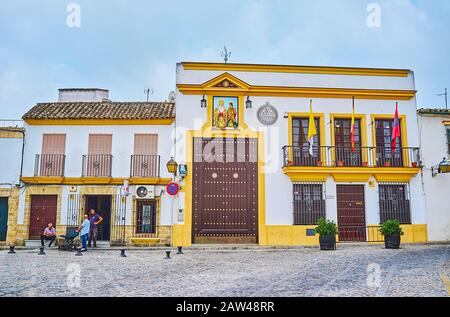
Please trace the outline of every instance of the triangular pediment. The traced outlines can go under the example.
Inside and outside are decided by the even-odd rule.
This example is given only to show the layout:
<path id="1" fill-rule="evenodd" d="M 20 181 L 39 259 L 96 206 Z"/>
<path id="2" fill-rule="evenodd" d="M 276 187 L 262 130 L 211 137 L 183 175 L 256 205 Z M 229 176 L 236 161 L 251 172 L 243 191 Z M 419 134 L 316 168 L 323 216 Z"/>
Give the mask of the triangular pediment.
<path id="1" fill-rule="evenodd" d="M 201 85 L 203 89 L 230 89 L 247 90 L 251 87 L 250 86 L 249 84 L 232 75 L 228 73 L 224 73 L 206 82 Z"/>

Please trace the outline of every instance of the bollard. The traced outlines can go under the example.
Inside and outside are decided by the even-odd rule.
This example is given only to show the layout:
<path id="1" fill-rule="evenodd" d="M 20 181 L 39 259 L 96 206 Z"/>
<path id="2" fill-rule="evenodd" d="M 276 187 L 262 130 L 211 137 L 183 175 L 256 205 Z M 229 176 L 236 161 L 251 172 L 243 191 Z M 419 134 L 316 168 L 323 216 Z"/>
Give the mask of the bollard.
<path id="1" fill-rule="evenodd" d="M 178 246 L 177 248 L 178 250 L 177 254 L 184 254 L 182 251 L 182 246 Z"/>
<path id="2" fill-rule="evenodd" d="M 125 253 L 125 249 L 122 249 L 120 250 L 121 252 L 120 256 L 123 257 L 127 257 Z"/>
<path id="3" fill-rule="evenodd" d="M 81 248 L 77 248 L 77 252 L 76 252 L 75 256 L 82 256 L 83 255 L 81 251 Z"/>
<path id="4" fill-rule="evenodd" d="M 166 251 L 166 258 L 164 259 L 171 259 L 170 255 L 171 251 Z"/>
<path id="5" fill-rule="evenodd" d="M 8 254 L 15 254 L 16 253 L 14 249 L 16 247 L 14 246 L 10 246 L 9 249 L 10 247 Z"/>
<path id="6" fill-rule="evenodd" d="M 41 245 L 40 250 L 38 254 L 39 255 L 45 255 L 46 253 L 44 251 L 44 247 L 42 246 Z"/>

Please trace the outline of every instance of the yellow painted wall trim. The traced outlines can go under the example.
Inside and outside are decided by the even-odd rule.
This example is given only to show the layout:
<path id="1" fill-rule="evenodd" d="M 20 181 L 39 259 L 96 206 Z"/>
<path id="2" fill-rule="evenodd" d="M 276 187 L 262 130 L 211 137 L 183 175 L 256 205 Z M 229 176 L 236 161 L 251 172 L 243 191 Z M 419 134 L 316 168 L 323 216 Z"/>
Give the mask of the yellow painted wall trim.
<path id="1" fill-rule="evenodd" d="M 330 126 L 331 144 L 335 147 L 335 119 L 352 119 L 352 113 L 330 113 Z M 355 120 L 360 119 L 360 138 L 362 147 L 367 147 L 367 131 L 366 118 L 366 114 L 355 113 Z M 366 151 L 362 151 L 362 162 L 368 162 L 368 159 Z M 332 161 L 335 162 L 335 151 L 332 151 Z"/>
<path id="2" fill-rule="evenodd" d="M 428 242 L 428 238 L 427 225 L 425 224 L 410 224 L 408 225 L 401 225 L 401 227 L 404 233 L 401 238 L 401 243 L 423 243 Z M 374 225 L 369 225 L 367 226 L 376 227 L 380 227 L 380 225 L 378 224 L 372 224 Z"/>
<path id="3" fill-rule="evenodd" d="M 157 244 L 160 240 L 159 238 L 137 238 L 133 237 L 129 240 L 135 245 L 149 245 L 153 246 Z"/>
<path id="4" fill-rule="evenodd" d="M 208 96 L 209 103 L 208 106 L 208 119 L 200 130 L 190 130 L 186 131 L 186 163 L 188 166 L 188 170 L 193 170 L 193 142 L 194 138 L 232 137 L 239 138 L 254 138 L 258 139 L 258 245 L 266 245 L 265 204 L 265 183 L 264 136 L 263 132 L 250 130 L 243 120 L 243 112 L 244 102 L 243 98 L 239 98 L 239 108 L 240 106 L 239 123 L 240 129 L 236 131 L 222 130 L 218 130 L 211 128 L 212 122 L 212 96 Z M 181 191 L 185 193 L 185 200 L 184 223 L 173 225 L 173 229 L 172 234 L 173 238 L 172 243 L 175 246 L 192 246 L 192 181 L 192 173 L 188 173 L 185 179 L 185 185 Z"/>
<path id="5" fill-rule="evenodd" d="M 366 183 L 372 175 L 371 173 L 363 173 L 360 172 L 356 173 L 350 173 L 352 174 L 346 173 L 333 173 L 332 175 L 333 179 L 337 182 L 346 182 L 344 183 L 351 182 L 355 182 Z"/>
<path id="6" fill-rule="evenodd" d="M 169 119 L 159 119 L 137 120 L 103 120 L 79 119 L 75 120 L 59 119 L 42 119 L 44 120 L 36 119 L 28 119 L 24 121 L 29 125 L 87 125 L 85 126 L 94 125 L 171 125 L 175 119 L 173 118 Z"/>
<path id="7" fill-rule="evenodd" d="M 21 177 L 22 182 L 29 184 L 51 184 L 74 185 L 89 185 L 93 184 L 102 185 L 122 185 L 125 180 L 129 180 L 129 185 L 166 185 L 171 182 L 171 178 L 121 178 L 99 177 L 42 177 L 39 176 L 35 177 Z"/>
<path id="8" fill-rule="evenodd" d="M 420 172 L 420 168 L 408 168 L 360 167 L 296 167 L 284 167 L 283 171 L 293 182 L 304 181 L 325 181 L 328 176 L 332 176 L 336 182 L 367 182 L 371 176 L 374 176 L 378 182 L 408 182 L 416 175 Z"/>
<path id="9" fill-rule="evenodd" d="M 394 172 L 388 173 L 379 172 L 374 174 L 374 176 L 378 182 L 408 182 L 416 175 L 420 172 L 420 168 L 409 168 L 403 173 L 398 173 Z"/>
<path id="10" fill-rule="evenodd" d="M 403 69 L 366 68 L 348 67 L 338 67 L 316 66 L 305 66 L 283 65 L 253 64 L 240 64 L 230 63 L 232 64 L 215 63 L 183 62 L 182 65 L 185 70 L 196 70 L 219 71 L 230 71 L 253 72 L 268 72 L 291 73 L 320 74 L 348 75 L 369 76 L 403 77 L 407 77 L 411 70 Z"/>
<path id="11" fill-rule="evenodd" d="M 377 146 L 376 143 L 376 128 L 375 121 L 385 119 L 394 119 L 394 111 L 393 114 L 371 114 L 372 137 L 372 142 L 373 146 Z M 402 147 L 406 148 L 408 147 L 407 124 L 406 115 L 400 113 L 399 118 L 401 138 Z M 404 155 L 403 153 L 404 158 L 403 162 L 405 167 L 410 166 L 409 155 Z M 376 152 L 373 152 L 372 157 L 373 155 L 373 162 L 377 161 L 376 160 Z"/>
<path id="12" fill-rule="evenodd" d="M 290 171 L 289 168 L 285 168 L 284 173 L 294 182 L 304 182 L 308 181 L 321 182 L 325 182 L 327 178 L 330 174 L 326 172 L 322 172 L 318 171 L 317 173 L 311 172 L 300 172 Z"/>
<path id="13" fill-rule="evenodd" d="M 23 139 L 23 133 L 16 130 L 11 129 L 10 131 L 0 131 L 0 139 Z"/>
<path id="14" fill-rule="evenodd" d="M 416 96 L 416 91 L 412 90 L 390 90 L 368 89 L 333 88 L 299 87 L 265 86 L 252 86 L 247 89 L 239 88 L 211 88 L 205 89 L 202 85 L 190 84 L 178 84 L 177 87 L 181 93 L 188 95 L 221 94 L 227 92 L 233 92 L 240 95 L 259 96 L 299 97 L 310 98 L 329 98 L 350 99 L 354 96 L 357 99 L 388 100 L 409 100 Z"/>
<path id="15" fill-rule="evenodd" d="M 264 245 L 271 246 L 310 246 L 319 245 L 319 235 L 317 234 L 314 236 L 306 236 L 306 229 L 313 229 L 317 226 L 313 225 L 309 226 L 303 225 L 267 225 L 265 231 L 266 235 L 265 240 L 266 241 Z"/>
<path id="16" fill-rule="evenodd" d="M 292 122 L 294 118 L 309 118 L 309 112 L 289 112 L 288 115 L 288 144 L 289 146 L 293 146 L 293 142 L 292 138 L 293 134 L 293 122 Z M 324 113 L 320 113 L 314 112 L 313 115 L 315 119 L 319 118 L 319 127 L 316 127 L 319 131 L 320 146 L 325 146 L 325 137 L 326 139 L 325 130 L 325 115 Z"/>

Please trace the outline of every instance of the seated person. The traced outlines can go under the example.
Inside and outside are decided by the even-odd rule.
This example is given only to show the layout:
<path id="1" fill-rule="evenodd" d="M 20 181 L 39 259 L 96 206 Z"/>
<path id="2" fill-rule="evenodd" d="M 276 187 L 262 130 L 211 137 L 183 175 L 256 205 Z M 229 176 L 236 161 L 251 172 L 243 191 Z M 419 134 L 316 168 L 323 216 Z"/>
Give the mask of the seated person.
<path id="1" fill-rule="evenodd" d="M 56 231 L 52 224 L 53 223 L 49 223 L 47 227 L 45 229 L 43 235 L 41 235 L 41 245 L 43 248 L 44 244 L 44 240 L 49 241 L 50 241 L 49 246 L 48 244 L 49 248 L 55 240 L 56 238 Z"/>

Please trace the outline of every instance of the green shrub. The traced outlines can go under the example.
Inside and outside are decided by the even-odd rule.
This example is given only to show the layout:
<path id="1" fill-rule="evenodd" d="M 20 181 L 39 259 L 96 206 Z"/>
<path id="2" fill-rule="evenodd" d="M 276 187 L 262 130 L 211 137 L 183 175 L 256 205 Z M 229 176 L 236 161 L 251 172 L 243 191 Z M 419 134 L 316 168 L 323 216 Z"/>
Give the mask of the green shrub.
<path id="1" fill-rule="evenodd" d="M 400 226 L 400 221 L 398 220 L 388 220 L 381 225 L 380 230 L 381 234 L 382 234 L 385 236 L 393 235 L 394 234 L 398 234 L 403 235 L 403 232 Z"/>
<path id="2" fill-rule="evenodd" d="M 338 231 L 337 229 L 337 225 L 333 222 L 335 221 L 326 220 L 325 218 L 320 218 L 318 221 L 318 225 L 315 229 L 318 234 L 324 236 L 332 235 L 336 235 Z"/>

